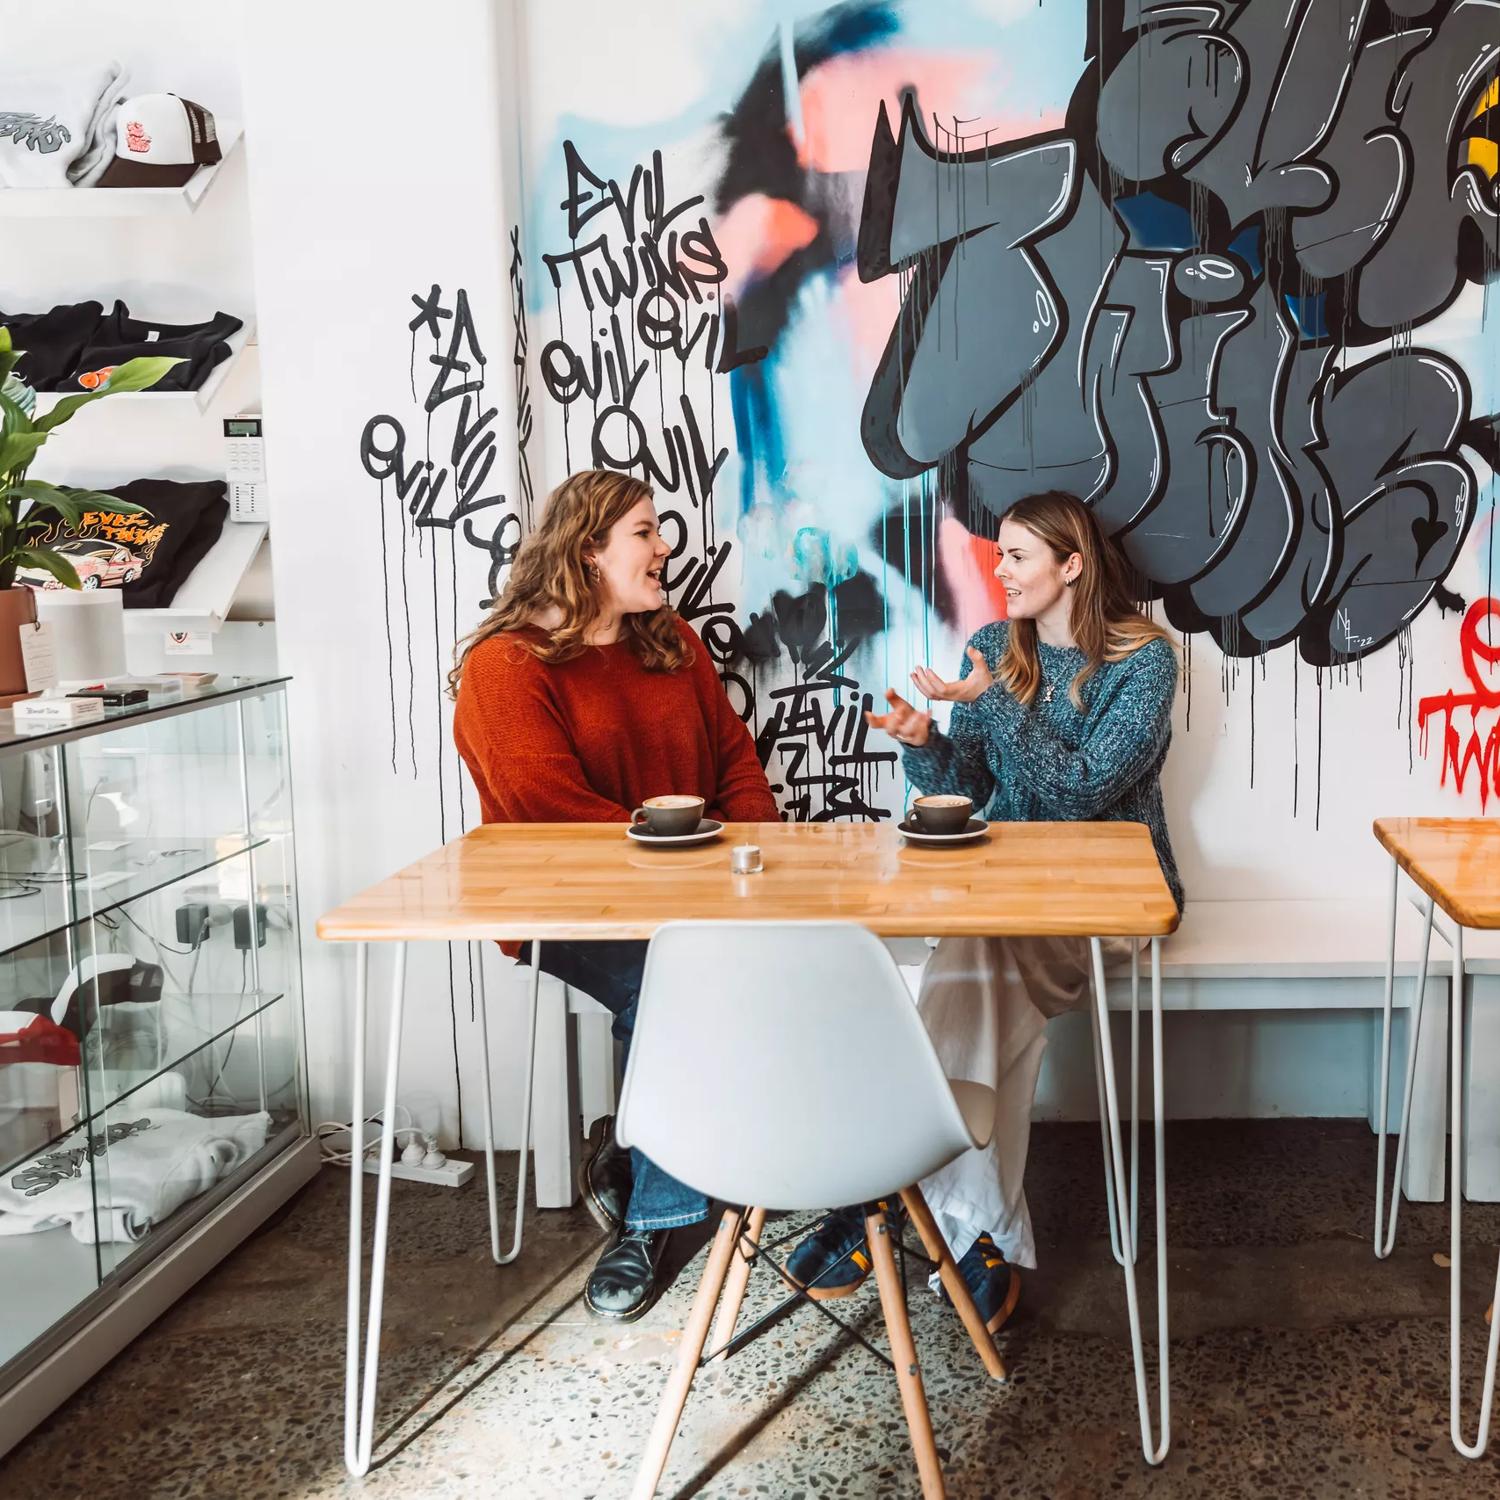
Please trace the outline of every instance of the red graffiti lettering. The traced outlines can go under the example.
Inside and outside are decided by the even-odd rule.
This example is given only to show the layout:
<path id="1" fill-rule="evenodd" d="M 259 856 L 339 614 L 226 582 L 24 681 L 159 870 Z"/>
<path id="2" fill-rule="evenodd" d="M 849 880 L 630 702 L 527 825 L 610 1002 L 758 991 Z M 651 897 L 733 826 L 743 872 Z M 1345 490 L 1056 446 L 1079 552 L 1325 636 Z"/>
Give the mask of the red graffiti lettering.
<path id="1" fill-rule="evenodd" d="M 1500 683 L 1486 683 L 1482 678 L 1500 663 L 1500 598 L 1478 599 L 1468 610 L 1459 633 L 1464 671 L 1472 687 L 1472 692 L 1449 692 L 1420 699 L 1417 710 L 1424 756 L 1427 749 L 1427 721 L 1430 714 L 1443 714 L 1443 743 L 1440 784 L 1446 785 L 1451 770 L 1455 789 L 1462 795 L 1472 772 L 1477 784 L 1481 810 L 1485 812 L 1490 794 L 1500 794 Z M 1493 617 L 1496 640 L 1484 640 L 1480 627 Z M 1481 728 L 1480 713 L 1495 715 L 1486 734 Z M 1467 726 L 1455 723 L 1455 717 L 1465 710 L 1470 714 Z"/>

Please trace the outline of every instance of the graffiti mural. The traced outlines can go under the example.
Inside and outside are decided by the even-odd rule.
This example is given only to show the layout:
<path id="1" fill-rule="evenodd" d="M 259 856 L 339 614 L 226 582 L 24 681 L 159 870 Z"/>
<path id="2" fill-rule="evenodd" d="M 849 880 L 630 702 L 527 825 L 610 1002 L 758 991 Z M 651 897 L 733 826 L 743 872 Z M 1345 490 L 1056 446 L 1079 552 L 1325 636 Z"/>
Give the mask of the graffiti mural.
<path id="1" fill-rule="evenodd" d="M 879 616 L 880 599 L 868 576 L 830 558 L 837 545 L 825 527 L 802 525 L 791 539 L 800 589 L 777 589 L 742 621 L 727 584 L 746 580 L 740 547 L 756 548 L 759 517 L 753 494 L 730 532 L 721 532 L 718 482 L 731 451 L 726 437 L 746 432 L 745 396 L 770 345 L 746 339 L 727 261 L 701 194 L 679 194 L 670 186 L 660 149 L 616 178 L 595 172 L 576 143 L 563 141 L 565 248 L 545 249 L 540 257 L 556 299 L 557 334 L 539 352 L 540 381 L 561 418 L 564 467 L 609 467 L 637 473 L 655 488 L 663 534 L 675 544 L 663 581 L 675 608 L 701 635 L 737 708 L 750 728 L 787 816 L 801 820 L 890 816 L 875 788 L 897 761 L 894 751 L 872 748 L 862 712 L 874 704 L 850 666 L 849 622 Z M 731 411 L 722 411 L 718 382 L 730 382 Z M 761 541 L 759 551 L 775 560 L 777 544 Z"/>
<path id="2" fill-rule="evenodd" d="M 359 461 L 365 474 L 378 482 L 385 609 L 384 638 L 391 710 L 391 767 L 396 772 L 398 756 L 398 680 L 403 680 L 406 733 L 412 776 L 418 775 L 414 723 L 418 682 L 413 653 L 430 646 L 436 670 L 433 689 L 439 706 L 454 641 L 468 633 L 477 615 L 491 606 L 523 536 L 523 515 L 490 482 L 497 456 L 496 406 L 485 402 L 485 361 L 466 290 L 459 287 L 449 300 L 435 283 L 427 292 L 409 296 L 416 315 L 409 317 L 411 400 L 420 403 L 421 432 L 413 439 L 401 419 L 386 412 L 370 416 L 359 437 Z M 486 555 L 489 565 L 486 594 L 479 600 L 459 600 L 454 545 L 458 540 Z M 415 548 L 427 550 L 431 588 L 431 629 L 414 625 L 408 563 Z M 517 435 L 525 504 L 530 502 L 525 452 L 529 431 L 529 407 L 518 404 Z M 440 565 L 437 538 L 446 533 L 450 540 L 446 562 Z M 512 261 L 513 288 L 520 280 L 519 258 Z M 443 810 L 442 756 L 439 760 L 439 807 Z M 516 330 L 517 348 L 524 348 L 524 321 Z M 417 394 L 418 369 L 427 383 L 424 395 Z M 430 341 L 430 352 L 419 354 L 419 338 Z"/>
<path id="3" fill-rule="evenodd" d="M 540 490 L 585 463 L 630 470 L 653 484 L 673 551 L 668 594 L 705 639 L 791 818 L 885 817 L 906 795 L 896 756 L 857 711 L 921 662 L 956 661 L 963 637 L 1005 609 L 992 575 L 996 518 L 1022 494 L 1057 487 L 1083 495 L 1135 567 L 1143 600 L 1183 641 L 1222 653 L 1222 696 L 1247 698 L 1249 784 L 1289 787 L 1291 814 L 1321 820 L 1324 720 L 1388 646 L 1412 775 L 1429 722 L 1458 725 L 1411 632 L 1463 656 L 1481 714 L 1500 687 L 1500 616 L 1476 620 L 1468 601 L 1495 597 L 1492 517 L 1500 452 L 1500 354 L 1486 313 L 1500 263 L 1500 13 L 1492 0 L 1288 0 L 1288 4 L 957 0 L 952 8 L 867 0 L 793 12 L 771 3 L 703 47 L 701 96 L 654 112 L 622 74 L 541 105 L 527 215 L 531 327 L 540 447 L 528 459 Z M 1448 787 L 1487 799 L 1494 771 L 1484 739 L 1433 766 Z M 1298 793 L 1303 744 L 1319 783 Z M 1280 651 L 1289 669 L 1268 683 L 1266 660 Z"/>
<path id="4" fill-rule="evenodd" d="M 1069 488 L 1089 501 L 1180 631 L 1208 631 L 1228 654 L 1246 656 L 1296 641 L 1304 659 L 1321 667 L 1359 658 L 1396 637 L 1436 593 L 1456 560 L 1476 511 L 1475 455 L 1495 455 L 1495 413 L 1474 411 L 1465 370 L 1420 342 L 1419 329 L 1451 306 L 1465 286 L 1494 276 L 1500 239 L 1495 172 L 1496 8 L 1484 0 L 1396 7 L 1306 0 L 1292 5 L 1104 6 L 1114 25 L 1095 36 L 1096 64 L 1083 67 L 1062 129 L 1010 141 L 928 134 L 908 94 L 895 131 L 882 105 L 870 158 L 859 243 L 861 277 L 902 276 L 904 300 L 863 409 L 865 447 L 882 473 L 911 477 L 947 463 L 947 496 L 967 528 L 983 532 L 1016 497 L 1041 487 Z M 1398 27 L 1405 11 L 1434 13 L 1430 24 Z"/>

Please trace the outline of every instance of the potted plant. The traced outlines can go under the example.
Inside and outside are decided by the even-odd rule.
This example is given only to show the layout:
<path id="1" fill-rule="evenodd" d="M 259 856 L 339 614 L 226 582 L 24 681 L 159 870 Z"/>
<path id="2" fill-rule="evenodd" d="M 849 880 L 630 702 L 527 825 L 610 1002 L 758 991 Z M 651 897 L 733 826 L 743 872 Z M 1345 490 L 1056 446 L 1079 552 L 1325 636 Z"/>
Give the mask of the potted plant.
<path id="1" fill-rule="evenodd" d="M 70 561 L 44 539 L 56 536 L 59 523 L 77 529 L 89 509 L 107 508 L 117 513 L 139 513 L 142 508 L 98 492 L 27 478 L 31 464 L 50 436 L 82 407 L 113 394 L 145 390 L 155 384 L 179 360 L 164 357 L 136 358 L 115 367 L 97 389 L 63 397 L 47 414 L 36 416 L 35 392 L 13 373 L 22 353 L 14 350 L 8 329 L 0 325 L 0 696 L 12 697 L 27 691 L 20 647 L 20 628 L 36 619 L 33 590 L 15 583 L 18 568 L 45 570 L 68 588 L 80 589 L 80 580 Z"/>

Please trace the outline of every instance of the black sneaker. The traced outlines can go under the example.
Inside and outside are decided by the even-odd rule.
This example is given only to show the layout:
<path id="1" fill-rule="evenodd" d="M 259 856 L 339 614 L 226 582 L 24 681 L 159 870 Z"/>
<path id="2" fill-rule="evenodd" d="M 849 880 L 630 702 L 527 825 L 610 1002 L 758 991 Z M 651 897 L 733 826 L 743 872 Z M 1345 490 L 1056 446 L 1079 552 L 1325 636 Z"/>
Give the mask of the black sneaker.
<path id="1" fill-rule="evenodd" d="M 632 1190 L 633 1178 L 630 1153 L 615 1142 L 614 1116 L 605 1116 L 596 1121 L 590 1132 L 585 1153 L 578 1169 L 577 1183 L 584 1205 L 597 1224 L 608 1233 L 621 1228 Z"/>
<path id="2" fill-rule="evenodd" d="M 799 1241 L 786 1262 L 787 1275 L 814 1300 L 830 1300 L 850 1295 L 863 1283 L 872 1268 L 865 1232 L 864 1209 L 859 1207 L 833 1209 Z M 882 1200 L 870 1210 L 884 1209 L 894 1232 L 899 1233 L 906 1213 L 898 1200 L 894 1205 Z"/>
<path id="3" fill-rule="evenodd" d="M 629 1230 L 621 1229 L 597 1262 L 586 1283 L 584 1301 L 591 1314 L 604 1320 L 626 1322 L 639 1318 L 650 1308 L 659 1295 L 658 1270 L 671 1230 Z"/>
<path id="4" fill-rule="evenodd" d="M 994 1335 L 1011 1317 L 1019 1301 L 1021 1280 L 1018 1269 L 1006 1262 L 1002 1251 L 996 1246 L 988 1233 L 983 1233 L 956 1264 L 969 1289 L 975 1305 L 989 1332 Z M 943 1300 L 950 1301 L 945 1290 Z"/>

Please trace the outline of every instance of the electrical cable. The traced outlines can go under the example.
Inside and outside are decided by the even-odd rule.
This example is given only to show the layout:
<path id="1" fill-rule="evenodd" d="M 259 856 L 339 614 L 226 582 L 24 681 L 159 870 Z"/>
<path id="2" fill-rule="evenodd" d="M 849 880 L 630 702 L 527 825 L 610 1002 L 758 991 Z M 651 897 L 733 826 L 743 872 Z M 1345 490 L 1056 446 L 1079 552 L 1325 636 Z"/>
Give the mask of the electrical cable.
<path id="1" fill-rule="evenodd" d="M 322 1121 L 315 1128 L 313 1135 L 319 1141 L 322 1160 L 330 1164 L 352 1166 L 354 1130 L 353 1122 L 335 1121 Z M 395 1134 L 398 1142 L 402 1135 L 419 1139 L 428 1152 L 437 1150 L 434 1140 L 425 1132 L 409 1124 L 396 1126 Z M 326 1144 L 329 1139 L 341 1134 L 347 1135 L 350 1142 L 349 1150 L 333 1149 Z M 363 1145 L 360 1154 L 362 1158 L 368 1158 L 379 1149 L 380 1141 L 376 1139 Z M 362 1126 L 372 1124 L 383 1125 L 382 1111 L 377 1110 L 360 1122 Z M 410 1121 L 410 1111 L 398 1102 L 396 1106 L 399 1118 L 402 1114 Z"/>

